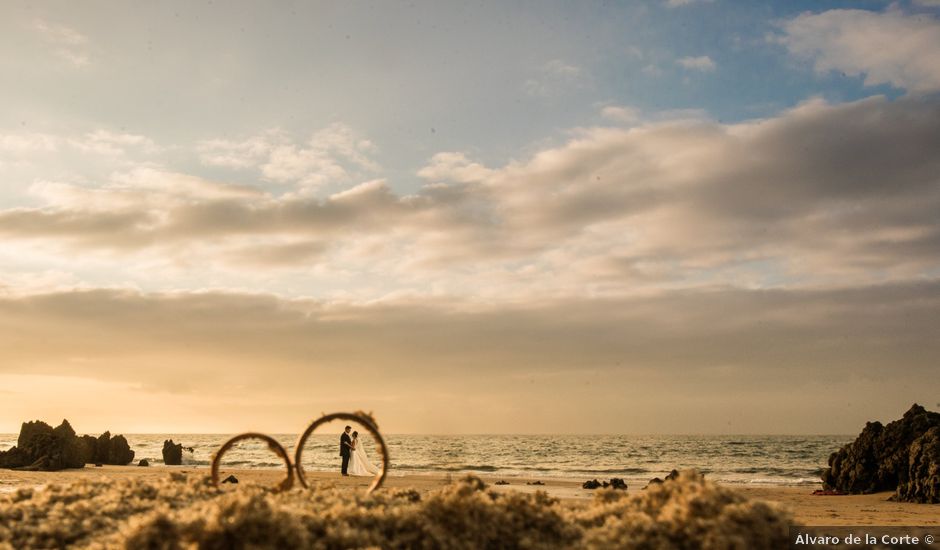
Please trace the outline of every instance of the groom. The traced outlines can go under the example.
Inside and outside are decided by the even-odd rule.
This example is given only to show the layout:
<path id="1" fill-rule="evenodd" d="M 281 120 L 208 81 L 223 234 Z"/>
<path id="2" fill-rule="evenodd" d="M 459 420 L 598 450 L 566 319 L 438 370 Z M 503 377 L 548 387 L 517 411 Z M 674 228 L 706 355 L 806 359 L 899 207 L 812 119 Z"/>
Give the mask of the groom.
<path id="1" fill-rule="evenodd" d="M 352 427 L 347 425 L 345 428 L 340 440 L 340 455 L 342 458 L 342 463 L 341 472 L 343 476 L 348 476 L 347 470 L 350 457 L 351 441 L 349 434 Z"/>

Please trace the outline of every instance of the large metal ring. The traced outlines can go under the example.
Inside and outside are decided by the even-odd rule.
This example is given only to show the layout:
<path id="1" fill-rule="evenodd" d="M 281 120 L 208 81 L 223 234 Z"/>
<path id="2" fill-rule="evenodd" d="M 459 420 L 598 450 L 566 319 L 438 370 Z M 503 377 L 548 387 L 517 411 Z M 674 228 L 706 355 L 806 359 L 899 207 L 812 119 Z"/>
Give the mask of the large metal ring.
<path id="1" fill-rule="evenodd" d="M 373 417 L 369 414 L 361 411 L 353 413 L 336 413 L 325 415 L 312 422 L 300 436 L 295 449 L 294 464 L 297 471 L 297 479 L 303 487 L 309 488 L 302 462 L 302 455 L 307 440 L 317 427 L 335 420 L 344 420 L 358 423 L 374 437 L 379 447 L 382 457 L 382 464 L 365 494 L 370 494 L 381 486 L 385 479 L 389 465 L 389 455 L 387 447 L 376 425 Z"/>
<path id="2" fill-rule="evenodd" d="M 238 442 L 247 439 L 259 439 L 267 443 L 269 449 L 283 459 L 287 470 L 287 475 L 278 485 L 275 490 L 278 491 L 284 491 L 288 490 L 293 486 L 294 478 L 294 473 L 290 458 L 287 452 L 281 444 L 271 437 L 265 434 L 254 432 L 247 432 L 235 436 L 226 441 L 216 452 L 213 456 L 211 468 L 211 479 L 214 486 L 219 487 L 219 470 L 222 456 Z"/>

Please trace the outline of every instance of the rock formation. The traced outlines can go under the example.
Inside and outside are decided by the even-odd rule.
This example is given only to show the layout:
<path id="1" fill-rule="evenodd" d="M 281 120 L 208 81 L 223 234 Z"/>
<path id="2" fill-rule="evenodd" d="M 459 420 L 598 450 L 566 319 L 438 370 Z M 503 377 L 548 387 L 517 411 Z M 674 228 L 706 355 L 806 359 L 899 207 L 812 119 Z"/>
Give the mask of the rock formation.
<path id="1" fill-rule="evenodd" d="M 166 465 L 182 465 L 182 443 L 174 443 L 172 439 L 169 440 L 165 440 L 162 451 L 164 463 Z"/>
<path id="2" fill-rule="evenodd" d="M 106 431 L 98 437 L 96 442 L 95 463 L 110 464 L 109 459 L 108 461 L 110 446 L 110 432 Z"/>
<path id="3" fill-rule="evenodd" d="M 16 446 L 6 451 L 0 451 L 0 468 L 12 468 L 51 471 L 69 468 L 82 468 L 87 463 L 123 465 L 129 464 L 133 460 L 134 454 L 123 436 L 110 437 L 109 431 L 98 438 L 90 436 L 77 437 L 67 420 L 63 420 L 62 424 L 54 429 L 49 425 L 39 421 L 23 423 Z"/>
<path id="4" fill-rule="evenodd" d="M 856 440 L 831 455 L 829 459 L 829 469 L 823 473 L 822 478 L 825 488 L 850 493 L 869 493 L 896 490 L 895 498 L 902 501 L 940 503 L 940 414 L 925 410 L 922 406 L 915 404 L 901 418 L 884 426 L 879 422 L 868 422 Z"/>
<path id="5" fill-rule="evenodd" d="M 596 489 L 602 487 L 602 484 L 597 479 L 585 481 L 582 485 L 582 488 L 591 490 Z"/>
<path id="6" fill-rule="evenodd" d="M 130 449 L 129 445 L 126 439 L 123 435 L 118 435 L 111 438 L 109 443 L 107 464 L 118 465 L 125 465 L 130 464 L 133 460 L 135 455 L 134 451 Z"/>
<path id="7" fill-rule="evenodd" d="M 896 496 L 898 500 L 918 502 L 940 503 L 940 427 L 934 426 L 910 445 L 907 476 L 901 476 L 897 490 Z"/>
<path id="8" fill-rule="evenodd" d="M 95 463 L 96 459 L 97 440 L 94 436 L 88 435 L 82 435 L 80 439 L 83 449 L 83 459 L 86 464 Z"/>
<path id="9" fill-rule="evenodd" d="M 23 423 L 16 446 L 6 451 L 0 451 L 0 467 L 33 470 L 53 471 L 68 468 L 82 468 L 84 464 L 84 446 L 66 419 L 55 429 L 41 421 Z"/>
<path id="10" fill-rule="evenodd" d="M 88 450 L 88 456 L 93 458 L 86 459 L 87 463 L 118 465 L 125 465 L 129 464 L 133 461 L 135 453 L 129 447 L 127 440 L 123 435 L 119 435 L 112 437 L 108 430 L 96 438 L 84 435 L 82 439 Z"/>
<path id="11" fill-rule="evenodd" d="M 628 487 L 624 480 L 620 478 L 611 478 L 610 483 L 610 487 L 614 489 L 623 490 L 627 490 Z"/>

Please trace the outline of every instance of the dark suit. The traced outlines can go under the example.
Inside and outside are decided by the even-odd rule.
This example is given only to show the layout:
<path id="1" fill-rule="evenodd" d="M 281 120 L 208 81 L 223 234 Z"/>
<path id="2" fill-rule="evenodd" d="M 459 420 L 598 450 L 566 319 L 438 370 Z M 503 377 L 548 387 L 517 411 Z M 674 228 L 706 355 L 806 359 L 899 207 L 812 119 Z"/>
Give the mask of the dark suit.
<path id="1" fill-rule="evenodd" d="M 347 445 L 351 445 L 351 440 L 348 434 L 344 433 L 341 435 L 340 446 L 340 455 L 342 458 L 342 467 L 341 471 L 343 475 L 347 474 L 348 465 L 350 457 L 350 447 Z"/>

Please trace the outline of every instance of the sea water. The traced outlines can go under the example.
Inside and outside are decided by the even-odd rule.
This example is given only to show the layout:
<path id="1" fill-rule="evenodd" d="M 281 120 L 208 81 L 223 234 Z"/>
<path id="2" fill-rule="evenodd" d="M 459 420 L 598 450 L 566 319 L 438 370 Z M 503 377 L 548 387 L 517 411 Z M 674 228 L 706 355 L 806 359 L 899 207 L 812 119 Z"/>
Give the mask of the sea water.
<path id="1" fill-rule="evenodd" d="M 742 435 L 738 436 L 676 435 L 400 435 L 385 435 L 390 455 L 390 475 L 419 474 L 444 474 L 456 476 L 467 472 L 497 477 L 600 479 L 619 477 L 636 483 L 663 476 L 673 469 L 696 468 L 712 480 L 728 483 L 799 485 L 817 483 L 831 453 L 855 438 L 847 435 L 821 436 Z M 209 466 L 214 451 L 230 436 L 225 434 L 125 434 L 136 455 L 135 462 L 144 457 L 154 464 L 162 464 L 162 448 L 165 438 L 194 449 L 189 467 Z M 339 434 L 314 434 L 308 441 L 303 454 L 304 468 L 309 471 L 339 471 Z M 262 442 L 245 441 L 224 456 L 224 465 L 233 468 L 278 468 L 284 464 Z M 297 436 L 289 434 L 273 435 L 293 455 Z M 16 434 L 0 435 L 0 450 L 7 449 L 16 443 Z M 363 440 L 370 458 L 377 463 L 379 456 L 367 435 Z"/>

